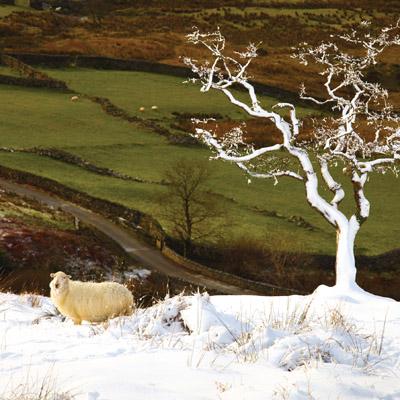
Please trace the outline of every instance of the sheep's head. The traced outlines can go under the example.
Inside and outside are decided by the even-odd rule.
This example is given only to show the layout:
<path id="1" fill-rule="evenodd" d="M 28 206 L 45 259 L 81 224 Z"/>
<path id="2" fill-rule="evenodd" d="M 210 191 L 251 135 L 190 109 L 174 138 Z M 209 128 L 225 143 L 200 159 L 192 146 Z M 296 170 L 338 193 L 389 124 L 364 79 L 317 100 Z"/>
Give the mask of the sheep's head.
<path id="1" fill-rule="evenodd" d="M 50 274 L 50 277 L 53 278 L 49 286 L 50 286 L 52 295 L 57 297 L 61 297 L 67 293 L 69 286 L 69 279 L 72 277 L 68 275 L 61 271 L 58 271 L 58 272 Z"/>

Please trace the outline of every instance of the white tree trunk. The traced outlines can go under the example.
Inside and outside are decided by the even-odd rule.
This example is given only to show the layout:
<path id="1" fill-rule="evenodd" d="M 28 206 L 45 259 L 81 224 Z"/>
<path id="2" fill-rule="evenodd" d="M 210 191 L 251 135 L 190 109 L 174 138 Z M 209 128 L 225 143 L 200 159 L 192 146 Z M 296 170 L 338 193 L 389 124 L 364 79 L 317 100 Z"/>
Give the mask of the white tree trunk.
<path id="1" fill-rule="evenodd" d="M 337 235 L 336 275 L 336 283 L 334 287 L 329 287 L 322 285 L 317 288 L 315 292 L 325 297 L 340 298 L 344 300 L 349 300 L 353 302 L 372 301 L 388 301 L 389 299 L 371 294 L 365 291 L 356 284 L 356 270 L 354 252 L 354 246 L 355 238 L 360 226 L 356 216 L 353 215 L 350 219 L 341 219 L 338 224 Z"/>
<path id="2" fill-rule="evenodd" d="M 355 216 L 354 215 L 351 219 L 345 222 L 341 222 L 337 231 L 337 242 L 336 265 L 336 287 L 341 290 L 350 291 L 358 288 L 356 281 L 356 271 L 354 251 L 354 246 L 355 238 L 360 226 Z"/>
<path id="3" fill-rule="evenodd" d="M 220 139 L 211 131 L 201 128 L 196 129 L 198 136 L 217 152 L 217 158 L 235 163 L 252 177 L 267 178 L 290 177 L 304 182 L 309 204 L 321 214 L 337 231 L 336 284 L 333 288 L 319 287 L 320 292 L 340 293 L 345 296 L 352 291 L 351 298 L 372 298 L 356 284 L 356 272 L 354 252 L 354 241 L 361 224 L 368 218 L 370 206 L 364 192 L 364 186 L 368 179 L 368 175 L 375 167 L 390 168 L 400 160 L 400 118 L 393 113 L 387 99 L 387 91 L 379 85 L 372 84 L 364 80 L 364 72 L 377 63 L 377 58 L 387 46 L 400 45 L 400 19 L 395 25 L 383 28 L 377 35 L 372 35 L 369 31 L 340 35 L 340 40 L 351 44 L 360 49 L 357 55 L 350 55 L 333 42 L 325 42 L 314 48 L 303 43 L 295 56 L 306 66 L 309 58 L 322 67 L 321 75 L 325 76 L 325 86 L 328 96 L 326 100 L 320 100 L 305 95 L 305 87 L 301 85 L 301 98 L 320 104 L 332 103 L 332 109 L 336 109 L 341 115 L 333 116 L 331 121 L 316 128 L 312 147 L 297 140 L 301 125 L 297 118 L 295 105 L 288 103 L 278 103 L 269 111 L 263 108 L 257 98 L 254 87 L 248 80 L 246 70 L 257 54 L 257 46 L 251 43 L 244 52 L 235 52 L 239 57 L 235 59 L 225 53 L 226 40 L 218 28 L 215 32 L 201 33 L 197 28 L 187 36 L 189 42 L 202 45 L 211 52 L 213 59 L 202 64 L 188 57 L 183 60 L 201 80 L 201 91 L 206 92 L 212 89 L 220 90 L 227 96 L 231 103 L 239 107 L 253 117 L 263 118 L 272 122 L 282 135 L 282 142 L 257 149 L 244 142 L 242 130 L 239 126 Z M 349 219 L 338 207 L 345 195 L 343 188 L 330 173 L 329 166 L 343 161 L 347 170 L 352 172 L 352 180 L 358 213 Z M 299 161 L 301 172 L 280 167 L 278 163 L 272 164 L 266 172 L 260 173 L 255 160 L 262 155 L 279 150 L 285 150 Z M 320 184 L 314 167 L 317 158 L 324 182 L 335 195 L 329 203 L 319 192 Z M 375 140 L 369 141 L 358 131 L 356 121 L 361 115 L 375 131 Z M 241 85 L 247 92 L 251 103 L 239 100 L 231 90 L 234 84 Z M 289 119 L 274 111 L 277 107 L 290 109 Z M 377 111 L 370 111 L 372 103 Z M 201 124 L 207 121 L 196 120 Z"/>

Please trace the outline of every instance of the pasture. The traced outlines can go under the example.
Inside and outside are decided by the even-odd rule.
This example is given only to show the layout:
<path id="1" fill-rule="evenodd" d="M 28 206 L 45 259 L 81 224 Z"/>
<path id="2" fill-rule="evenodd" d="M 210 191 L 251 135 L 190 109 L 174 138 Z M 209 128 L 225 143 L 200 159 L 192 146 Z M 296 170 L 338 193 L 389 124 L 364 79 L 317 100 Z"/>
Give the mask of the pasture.
<path id="1" fill-rule="evenodd" d="M 54 179 L 62 183 L 95 196 L 117 202 L 151 214 L 169 231 L 170 227 L 162 217 L 160 199 L 166 188 L 160 184 L 165 170 L 175 159 L 184 158 L 195 160 L 206 159 L 211 155 L 208 149 L 198 146 L 182 146 L 170 144 L 167 139 L 137 124 L 107 115 L 97 104 L 82 98 L 76 103 L 70 101 L 71 95 L 50 90 L 25 88 L 2 85 L 0 89 L 0 116 L 2 123 L 0 134 L 0 147 L 30 148 L 35 147 L 58 148 L 80 156 L 94 164 L 143 179 L 145 183 L 132 182 L 96 174 L 79 167 L 33 154 L 0 152 L 0 164 Z M 335 232 L 306 202 L 302 184 L 283 178 L 276 187 L 272 181 L 254 180 L 249 185 L 246 176 L 234 166 L 218 161 L 210 161 L 210 166 L 214 172 L 209 188 L 210 193 L 227 211 L 229 222 L 225 235 L 229 238 L 236 237 L 253 237 L 268 240 L 275 237 L 286 238 L 293 250 L 330 254 L 335 251 Z M 173 112 L 184 113 L 219 113 L 230 118 L 240 120 L 243 115 L 217 94 L 201 94 L 196 86 L 183 85 L 180 78 L 137 72 L 81 70 L 69 69 L 65 70 L 46 70 L 50 75 L 65 80 L 72 89 L 89 95 L 105 96 L 131 114 L 154 120 L 167 126 L 174 120 Z M 386 175 L 377 179 L 373 177 L 367 190 L 372 206 L 371 216 L 360 232 L 356 252 L 364 254 L 378 254 L 398 247 L 400 214 L 396 209 L 400 192 L 400 187 L 394 177 Z M 296 217 L 301 217 L 315 228 L 310 230 L 298 225 Z M 157 104 L 159 110 L 140 113 L 139 106 L 150 107 Z M 352 193 L 348 192 L 347 211 L 352 211 Z M 262 98 L 263 105 L 276 100 Z M 314 111 L 301 109 L 302 116 Z M 326 196 L 330 199 L 330 192 L 326 190 Z"/>
<path id="2" fill-rule="evenodd" d="M 222 93 L 211 91 L 202 95 L 198 86 L 188 82 L 184 78 L 145 72 L 99 70 L 80 68 L 68 68 L 64 69 L 43 69 L 42 71 L 57 79 L 64 80 L 71 89 L 93 96 L 101 96 L 109 98 L 113 103 L 129 112 L 130 114 L 166 122 L 170 122 L 173 117 L 172 112 L 210 114 L 217 113 L 231 119 L 240 119 L 247 118 L 246 114 L 228 102 Z M 272 97 L 261 96 L 260 101 L 263 106 L 270 107 L 280 101 Z M 311 108 L 300 107 L 298 111 L 300 116 L 316 112 Z M 248 96 L 241 92 L 235 92 L 241 100 L 246 101 Z M 158 111 L 151 111 L 151 105 L 157 105 Z M 146 112 L 144 115 L 139 111 L 139 107 L 144 107 Z"/>
<path id="3" fill-rule="evenodd" d="M 30 12 L 35 11 L 30 8 L 19 6 L 9 5 L 1 4 L 0 7 L 0 18 L 7 16 L 14 12 L 17 12 L 28 11 Z"/>

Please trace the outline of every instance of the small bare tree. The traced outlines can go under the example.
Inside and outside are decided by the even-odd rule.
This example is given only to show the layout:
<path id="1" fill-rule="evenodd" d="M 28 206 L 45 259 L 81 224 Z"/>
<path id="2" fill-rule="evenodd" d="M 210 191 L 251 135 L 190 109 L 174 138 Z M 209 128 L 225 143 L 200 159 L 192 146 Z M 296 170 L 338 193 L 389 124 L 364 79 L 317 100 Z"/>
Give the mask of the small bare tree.
<path id="1" fill-rule="evenodd" d="M 184 248 L 184 256 L 191 250 L 193 242 L 200 239 L 207 240 L 216 238 L 220 230 L 223 219 L 221 208 L 217 202 L 213 199 L 211 194 L 207 192 L 207 184 L 211 176 L 211 170 L 206 162 L 185 160 L 181 159 L 171 165 L 164 175 L 164 179 L 167 184 L 167 194 L 160 199 L 162 204 L 164 217 L 172 224 L 175 235 L 182 241 Z"/>
<path id="2" fill-rule="evenodd" d="M 216 154 L 215 158 L 232 162 L 252 177 L 277 179 L 284 176 L 304 183 L 308 203 L 317 211 L 336 229 L 337 235 L 336 280 L 335 292 L 361 294 L 362 290 L 356 285 L 356 270 L 354 252 L 354 241 L 360 227 L 369 216 L 370 205 L 363 190 L 372 171 L 383 172 L 391 170 L 397 173 L 395 164 L 400 158 L 400 117 L 394 114 L 388 102 L 388 93 L 380 84 L 368 82 L 365 78 L 367 70 L 377 63 L 377 57 L 390 45 L 400 45 L 399 22 L 394 26 L 384 28 L 375 35 L 371 34 L 367 23 L 363 23 L 363 29 L 335 37 L 337 42 L 323 43 L 315 47 L 302 43 L 294 56 L 306 65 L 310 61 L 319 65 L 325 82 L 326 100 L 320 100 L 307 95 L 303 84 L 300 97 L 321 104 L 331 104 L 334 114 L 314 127 L 314 137 L 308 144 L 298 138 L 302 125 L 296 114 L 296 107 L 289 103 L 278 103 L 270 111 L 263 108 L 257 98 L 254 87 L 248 80 L 247 70 L 251 62 L 257 55 L 257 46 L 251 43 L 244 52 L 226 53 L 226 40 L 219 30 L 211 33 L 202 33 L 197 30 L 187 36 L 189 43 L 205 46 L 210 53 L 212 59 L 202 63 L 186 57 L 185 62 L 200 79 L 202 93 L 212 89 L 221 91 L 234 104 L 252 116 L 272 121 L 281 135 L 281 143 L 259 148 L 245 142 L 242 127 L 233 129 L 221 138 L 201 124 L 208 121 L 197 121 L 196 133 Z M 340 163 L 346 164 L 343 172 L 351 178 L 356 208 L 356 212 L 349 217 L 340 210 L 340 204 L 345 195 L 342 185 L 334 179 L 330 169 Z M 322 181 L 334 194 L 330 203 L 320 194 L 321 182 L 317 174 L 317 168 L 321 171 Z M 239 85 L 248 93 L 249 102 L 241 101 L 231 89 L 235 85 Z M 369 140 L 362 130 L 366 126 L 373 134 Z M 354 51 L 348 52 L 342 47 L 352 47 Z"/>

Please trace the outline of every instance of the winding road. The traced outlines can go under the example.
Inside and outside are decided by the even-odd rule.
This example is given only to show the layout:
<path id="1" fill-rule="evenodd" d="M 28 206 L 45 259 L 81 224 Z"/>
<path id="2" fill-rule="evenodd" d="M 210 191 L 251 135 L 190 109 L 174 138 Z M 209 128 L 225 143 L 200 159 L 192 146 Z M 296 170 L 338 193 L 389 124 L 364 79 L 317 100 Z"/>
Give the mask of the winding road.
<path id="1" fill-rule="evenodd" d="M 49 206 L 60 209 L 78 218 L 85 223 L 90 225 L 102 232 L 122 247 L 126 253 L 146 267 L 160 272 L 172 277 L 178 278 L 192 284 L 222 293 L 227 294 L 254 295 L 262 293 L 213 279 L 187 269 L 165 257 L 159 250 L 140 240 L 129 231 L 110 221 L 104 217 L 96 213 L 31 186 L 14 183 L 0 178 L 0 187 L 5 190 L 27 198 L 33 199 Z"/>

